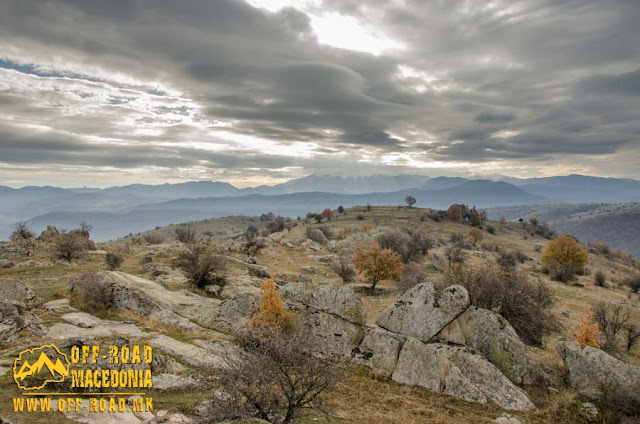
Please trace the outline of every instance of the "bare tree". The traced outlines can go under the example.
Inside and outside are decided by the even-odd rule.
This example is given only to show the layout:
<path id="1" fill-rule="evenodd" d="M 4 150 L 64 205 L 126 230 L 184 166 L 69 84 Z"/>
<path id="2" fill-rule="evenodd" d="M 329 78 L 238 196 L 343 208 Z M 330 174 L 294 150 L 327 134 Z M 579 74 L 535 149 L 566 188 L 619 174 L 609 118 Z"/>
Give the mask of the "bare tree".
<path id="1" fill-rule="evenodd" d="M 10 240 L 14 242 L 20 240 L 29 240 L 34 238 L 35 234 L 28 226 L 23 220 L 14 225 L 14 230 L 10 236 Z"/>
<path id="2" fill-rule="evenodd" d="M 332 390 L 345 376 L 337 362 L 318 358 L 307 346 L 306 340 L 302 335 L 283 337 L 262 337 L 253 335 L 243 339 L 241 351 L 225 355 L 226 366 L 217 368 L 213 373 L 217 388 L 221 395 L 211 403 L 210 417 L 216 422 L 221 420 L 259 418 L 275 424 L 287 424 L 300 419 L 309 411 L 313 410 L 328 414 L 328 404 L 322 395 Z"/>
<path id="3" fill-rule="evenodd" d="M 626 345 L 627 352 L 630 352 L 633 347 L 640 338 L 640 328 L 633 324 L 626 324 L 625 328 L 627 332 Z"/>
<path id="4" fill-rule="evenodd" d="M 609 304 L 605 302 L 600 302 L 593 305 L 593 320 L 597 323 L 601 333 L 605 340 L 605 346 L 612 348 L 616 348 L 616 340 L 618 336 L 624 328 L 629 319 L 629 310 L 619 305 Z"/>

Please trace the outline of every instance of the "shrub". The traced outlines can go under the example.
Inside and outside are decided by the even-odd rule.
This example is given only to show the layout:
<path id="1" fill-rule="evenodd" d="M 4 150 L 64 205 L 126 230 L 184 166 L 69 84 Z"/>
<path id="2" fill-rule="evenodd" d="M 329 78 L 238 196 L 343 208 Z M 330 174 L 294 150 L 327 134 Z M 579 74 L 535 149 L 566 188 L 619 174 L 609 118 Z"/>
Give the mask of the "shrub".
<path id="1" fill-rule="evenodd" d="M 539 222 L 537 218 L 535 217 L 533 217 L 529 219 L 529 223 L 534 226 L 538 226 Z"/>
<path id="2" fill-rule="evenodd" d="M 325 414 L 328 407 L 326 393 L 331 392 L 345 376 L 338 362 L 319 358 L 304 335 L 296 335 L 287 337 L 261 337 L 251 336 L 242 340 L 242 346 L 238 353 L 224 354 L 225 366 L 214 368 L 213 373 L 216 386 L 211 392 L 221 394 L 208 404 L 212 406 L 207 416 L 215 422 L 237 422 L 249 422 L 251 418 L 258 418 L 274 424 L 288 424 L 302 421 L 311 411 L 319 411 Z"/>
<path id="3" fill-rule="evenodd" d="M 248 230 L 244 233 L 242 241 L 240 245 L 240 251 L 247 255 L 247 257 L 251 257 L 257 255 L 260 250 L 265 249 L 266 245 L 265 241 L 259 237 L 257 228 L 255 231 L 250 231 Z M 248 227 L 251 229 L 252 227 Z"/>
<path id="4" fill-rule="evenodd" d="M 541 256 L 541 261 L 552 273 L 553 278 L 562 282 L 566 282 L 574 279 L 577 272 L 587 264 L 588 260 L 588 256 L 586 251 L 572 236 L 562 236 L 548 243 Z"/>
<path id="5" fill-rule="evenodd" d="M 450 269 L 457 269 L 461 267 L 464 263 L 466 259 L 466 254 L 463 248 L 456 244 L 449 246 L 445 249 L 445 256 L 447 260 L 448 265 Z"/>
<path id="6" fill-rule="evenodd" d="M 616 341 L 618 336 L 624 328 L 629 318 L 629 313 L 628 309 L 624 308 L 620 305 L 614 305 L 603 302 L 598 302 L 592 306 L 592 316 L 595 323 L 597 323 L 599 331 L 601 335 L 601 345 L 612 349 L 616 349 Z"/>
<path id="7" fill-rule="evenodd" d="M 272 213 L 274 212 L 267 212 L 269 213 L 264 214 L 266 213 L 261 214 L 260 219 L 261 222 L 264 222 L 273 220 L 277 217 Z"/>
<path id="8" fill-rule="evenodd" d="M 372 210 L 372 206 L 369 204 L 367 204 L 366 207 L 366 211 L 369 212 Z"/>
<path id="9" fill-rule="evenodd" d="M 633 293 L 638 293 L 640 290 L 640 274 L 637 274 L 630 277 L 625 278 L 623 284 L 628 287 L 630 288 Z"/>
<path id="10" fill-rule="evenodd" d="M 405 201 L 407 204 L 410 209 L 416 202 L 417 201 L 416 198 L 410 195 L 408 195 L 407 197 L 406 195 Z"/>
<path id="11" fill-rule="evenodd" d="M 488 225 L 487 224 L 486 229 L 489 234 L 495 235 L 496 233 L 496 228 L 492 225 Z"/>
<path id="12" fill-rule="evenodd" d="M 555 318 L 551 312 L 551 308 L 554 302 L 554 295 L 544 283 L 531 283 L 524 274 L 516 272 L 504 272 L 496 267 L 479 267 L 468 270 L 452 270 L 446 273 L 442 281 L 442 285 L 460 284 L 467 289 L 472 304 L 477 307 L 496 311 L 507 319 L 524 342 L 533 345 L 541 345 L 543 336 L 556 328 Z"/>
<path id="13" fill-rule="evenodd" d="M 187 226 L 182 226 L 175 229 L 175 233 L 177 240 L 183 243 L 194 243 L 196 240 L 197 234 L 194 228 L 190 225 L 185 225 Z"/>
<path id="14" fill-rule="evenodd" d="M 626 324 L 625 328 L 627 332 L 626 339 L 626 349 L 629 353 L 633 347 L 640 338 L 640 329 L 638 326 L 631 324 Z"/>
<path id="15" fill-rule="evenodd" d="M 213 284 L 223 285 L 224 281 L 224 277 L 219 273 L 226 268 L 226 262 L 223 256 L 213 255 L 206 245 L 193 245 L 188 249 L 179 253 L 174 263 L 175 266 L 184 272 L 188 280 L 198 288 L 203 288 L 208 285 Z"/>
<path id="16" fill-rule="evenodd" d="M 606 285 L 606 276 L 604 272 L 600 270 L 598 270 L 594 275 L 594 283 L 596 286 L 605 287 Z"/>
<path id="17" fill-rule="evenodd" d="M 482 231 L 480 229 L 476 228 L 472 228 L 469 232 L 467 238 L 467 239 L 471 244 L 475 246 L 479 243 L 482 242 L 484 235 Z"/>
<path id="18" fill-rule="evenodd" d="M 359 214 L 356 217 L 357 220 L 365 220 L 365 217 L 363 215 Z"/>
<path id="19" fill-rule="evenodd" d="M 497 262 L 500 267 L 504 270 L 510 272 L 515 268 L 517 264 L 517 260 L 516 255 L 512 252 L 502 252 L 499 256 Z"/>
<path id="20" fill-rule="evenodd" d="M 587 346 L 598 348 L 601 346 L 601 338 L 597 323 L 593 322 L 591 314 L 587 312 L 579 318 L 579 327 L 574 336 L 575 341 L 579 344 L 581 349 Z"/>
<path id="21" fill-rule="evenodd" d="M 427 275 L 421 265 L 415 262 L 411 262 L 404 267 L 404 271 L 399 279 L 395 283 L 396 287 L 400 293 L 403 293 L 415 286 L 426 281 Z"/>
<path id="22" fill-rule="evenodd" d="M 285 227 L 285 221 L 283 217 L 279 216 L 278 216 L 274 218 L 274 219 L 267 222 L 266 227 L 270 233 L 274 233 L 283 231 Z"/>
<path id="23" fill-rule="evenodd" d="M 371 291 L 373 292 L 377 283 L 382 280 L 393 280 L 399 277 L 403 271 L 402 257 L 390 249 L 383 248 L 379 245 L 375 245 L 372 249 L 367 251 L 357 247 L 353 261 L 358 272 L 364 275 L 371 285 Z"/>
<path id="24" fill-rule="evenodd" d="M 143 235 L 143 238 L 146 243 L 155 245 L 156 244 L 161 244 L 165 241 L 164 237 L 158 234 L 148 233 Z"/>
<path id="25" fill-rule="evenodd" d="M 425 234 L 421 232 L 410 229 L 404 229 L 401 231 L 394 231 L 385 233 L 378 236 L 376 240 L 380 246 L 392 250 L 401 256 L 402 262 L 406 264 L 410 261 L 420 261 L 428 253 L 429 249 L 433 247 L 434 241 Z"/>
<path id="26" fill-rule="evenodd" d="M 28 226 L 25 222 L 22 221 L 15 224 L 14 229 L 10 236 L 10 240 L 15 242 L 21 240 L 30 240 L 34 238 L 35 234 Z"/>
<path id="27" fill-rule="evenodd" d="M 345 283 L 352 281 L 356 275 L 356 271 L 353 263 L 349 257 L 345 255 L 341 255 L 332 262 L 332 269 L 337 275 L 341 277 L 342 281 Z"/>
<path id="28" fill-rule="evenodd" d="M 279 334 L 282 330 L 291 327 L 292 321 L 295 316 L 294 312 L 286 310 L 280 294 L 275 288 L 273 280 L 266 278 L 260 288 L 260 297 L 254 301 L 255 310 L 248 324 L 248 327 L 258 331 L 266 336 L 271 336 Z"/>
<path id="29" fill-rule="evenodd" d="M 345 210 L 345 208 L 341 205 L 340 205 L 337 210 L 339 212 L 337 213 L 344 214 Z"/>
<path id="30" fill-rule="evenodd" d="M 124 257 L 120 253 L 116 252 L 108 252 L 105 257 L 105 262 L 106 264 L 108 269 L 112 271 L 116 270 L 120 268 L 124 261 Z"/>
<path id="31" fill-rule="evenodd" d="M 56 238 L 55 246 L 54 248 L 58 258 L 71 262 L 72 260 L 81 258 L 87 250 L 89 250 L 94 244 L 80 233 L 76 231 L 72 231 L 68 232 L 63 229 Z"/>
<path id="32" fill-rule="evenodd" d="M 464 243 L 465 239 L 464 234 L 460 233 L 451 233 L 449 237 L 449 242 L 452 243 L 456 244 L 460 244 Z"/>

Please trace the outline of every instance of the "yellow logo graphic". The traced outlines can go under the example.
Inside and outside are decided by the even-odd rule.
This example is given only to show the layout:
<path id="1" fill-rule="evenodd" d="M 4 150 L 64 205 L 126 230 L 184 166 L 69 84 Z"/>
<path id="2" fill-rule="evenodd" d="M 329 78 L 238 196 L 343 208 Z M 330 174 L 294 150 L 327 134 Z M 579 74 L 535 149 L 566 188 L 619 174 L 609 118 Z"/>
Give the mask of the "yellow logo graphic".
<path id="1" fill-rule="evenodd" d="M 19 357 L 15 360 L 13 370 L 14 380 L 20 389 L 27 390 L 33 390 L 42 389 L 48 382 L 62 382 L 69 374 L 70 363 L 66 355 L 59 350 L 55 345 L 45 345 L 35 348 L 21 351 Z"/>

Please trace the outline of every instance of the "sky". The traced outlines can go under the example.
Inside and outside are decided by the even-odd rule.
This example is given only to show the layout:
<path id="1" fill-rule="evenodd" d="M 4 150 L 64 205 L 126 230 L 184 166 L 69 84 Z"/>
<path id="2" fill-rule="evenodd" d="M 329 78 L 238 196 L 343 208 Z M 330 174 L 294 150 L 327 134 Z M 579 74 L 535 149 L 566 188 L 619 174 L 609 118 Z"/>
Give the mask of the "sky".
<path id="1" fill-rule="evenodd" d="M 80 0 L 0 1 L 0 186 L 51 185 L 66 187 L 174 183 L 192 180 L 226 181 L 240 187 L 279 183 L 314 173 L 348 175 L 391 174 L 547 176 L 575 173 L 640 179 L 640 3 L 636 0 L 507 0 L 503 1 L 453 0 L 126 0 L 112 1 Z"/>

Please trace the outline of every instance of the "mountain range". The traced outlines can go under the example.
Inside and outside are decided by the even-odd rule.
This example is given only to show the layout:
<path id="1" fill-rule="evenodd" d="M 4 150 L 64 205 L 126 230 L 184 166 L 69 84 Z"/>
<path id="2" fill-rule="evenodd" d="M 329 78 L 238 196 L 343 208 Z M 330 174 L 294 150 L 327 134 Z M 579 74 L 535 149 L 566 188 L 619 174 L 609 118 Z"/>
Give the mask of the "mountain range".
<path id="1" fill-rule="evenodd" d="M 37 232 L 52 224 L 60 228 L 75 228 L 83 219 L 95 227 L 91 235 L 99 242 L 169 224 L 214 217 L 234 215 L 258 215 L 267 212 L 293 217 L 324 209 L 368 204 L 377 205 L 402 205 L 406 196 L 411 195 L 417 199 L 416 206 L 443 209 L 454 203 L 463 203 L 480 207 L 499 207 L 564 203 L 589 203 L 594 202 L 627 203 L 640 201 L 640 180 L 605 178 L 577 175 L 542 178 L 520 179 L 493 175 L 490 179 L 474 179 L 442 176 L 433 178 L 421 175 L 377 175 L 366 177 L 348 177 L 311 175 L 278 185 L 240 188 L 224 182 L 198 181 L 175 184 L 149 185 L 138 184 L 101 189 L 87 188 L 25 187 L 18 189 L 0 186 L 0 239 L 7 239 L 14 222 L 24 220 Z"/>

